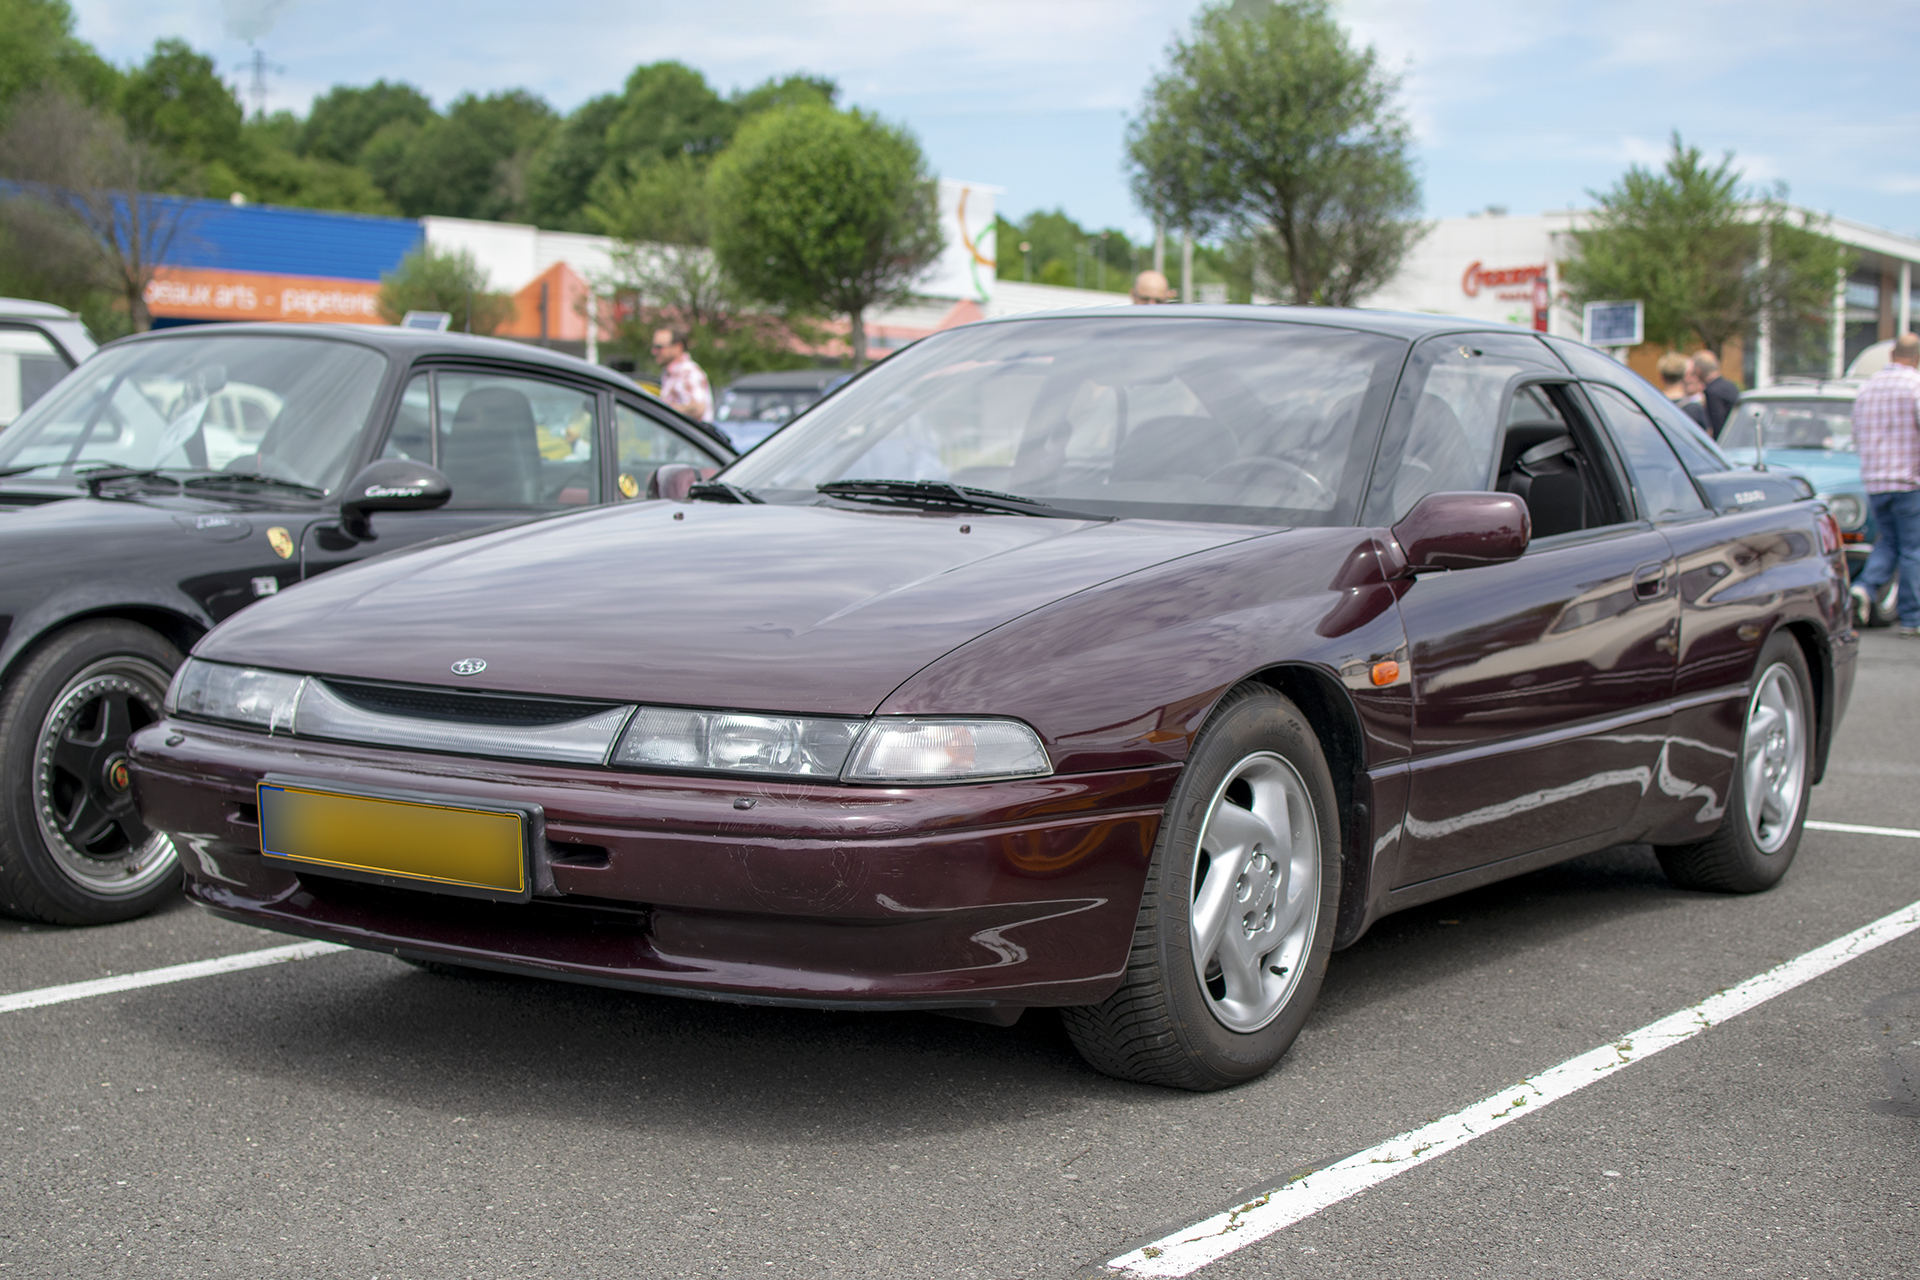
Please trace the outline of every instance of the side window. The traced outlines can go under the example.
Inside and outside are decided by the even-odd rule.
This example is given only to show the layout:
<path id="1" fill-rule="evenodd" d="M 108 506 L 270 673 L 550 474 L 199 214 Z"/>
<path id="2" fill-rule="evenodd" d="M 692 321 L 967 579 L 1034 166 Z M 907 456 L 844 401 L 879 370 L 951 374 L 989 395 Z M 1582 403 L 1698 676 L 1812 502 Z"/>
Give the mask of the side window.
<path id="1" fill-rule="evenodd" d="M 421 373 L 415 375 L 408 383 L 381 457 L 414 460 L 434 465 L 433 412 L 431 374 Z"/>
<path id="2" fill-rule="evenodd" d="M 629 405 L 621 403 L 615 405 L 615 417 L 620 491 L 623 497 L 633 498 L 645 490 L 648 477 L 661 466 L 670 463 L 684 463 L 704 468 L 722 465 L 717 458 L 696 446 L 677 432 Z"/>
<path id="3" fill-rule="evenodd" d="M 408 385 L 381 456 L 427 461 L 448 476 L 452 489 L 449 508 L 556 507 L 593 504 L 600 499 L 597 393 L 543 380 L 458 370 L 416 374 Z"/>
<path id="4" fill-rule="evenodd" d="M 1638 394 L 1629 393 L 1629 398 L 1655 421 L 1687 470 L 1696 475 L 1712 474 L 1734 469 L 1734 464 L 1711 436 L 1667 398 L 1649 385 L 1642 384 Z"/>
<path id="5" fill-rule="evenodd" d="M 1485 490 L 1495 475 L 1495 449 L 1502 432 L 1502 412 L 1508 387 L 1520 376 L 1559 369 L 1543 346 L 1535 353 L 1486 340 L 1505 335 L 1444 335 L 1421 343 L 1408 366 L 1375 472 L 1365 520 L 1374 524 L 1393 524 L 1429 493 L 1454 490 Z"/>
<path id="6" fill-rule="evenodd" d="M 35 329 L 0 327 L 0 426 L 8 425 L 70 371 L 72 367 L 47 337 Z"/>
<path id="7" fill-rule="evenodd" d="M 1704 511 L 1705 507 L 1679 460 L 1650 416 L 1624 394 L 1608 386 L 1588 384 L 1588 393 L 1598 407 L 1625 459 L 1640 497 L 1644 515 L 1653 520 L 1672 519 Z"/>

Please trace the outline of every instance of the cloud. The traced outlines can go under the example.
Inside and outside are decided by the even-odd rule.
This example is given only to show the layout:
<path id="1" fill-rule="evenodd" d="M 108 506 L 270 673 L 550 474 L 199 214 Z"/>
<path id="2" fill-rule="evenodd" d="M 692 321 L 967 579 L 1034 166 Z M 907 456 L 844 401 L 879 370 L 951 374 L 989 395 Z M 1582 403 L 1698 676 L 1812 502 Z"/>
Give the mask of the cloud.
<path id="1" fill-rule="evenodd" d="M 292 7 L 294 0 L 221 0 L 224 31 L 229 38 L 254 43 L 268 34 L 283 13 Z"/>

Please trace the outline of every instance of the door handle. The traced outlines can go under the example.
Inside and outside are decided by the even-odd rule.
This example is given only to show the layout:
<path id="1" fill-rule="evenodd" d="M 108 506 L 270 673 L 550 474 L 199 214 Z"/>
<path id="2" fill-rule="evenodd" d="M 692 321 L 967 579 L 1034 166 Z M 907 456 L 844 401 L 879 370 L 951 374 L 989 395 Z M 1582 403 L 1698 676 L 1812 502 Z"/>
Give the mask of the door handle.
<path id="1" fill-rule="evenodd" d="M 1633 589 L 1636 599 L 1645 600 L 1657 599 L 1664 593 L 1667 568 L 1663 561 L 1643 565 L 1636 569 L 1633 576 Z"/>

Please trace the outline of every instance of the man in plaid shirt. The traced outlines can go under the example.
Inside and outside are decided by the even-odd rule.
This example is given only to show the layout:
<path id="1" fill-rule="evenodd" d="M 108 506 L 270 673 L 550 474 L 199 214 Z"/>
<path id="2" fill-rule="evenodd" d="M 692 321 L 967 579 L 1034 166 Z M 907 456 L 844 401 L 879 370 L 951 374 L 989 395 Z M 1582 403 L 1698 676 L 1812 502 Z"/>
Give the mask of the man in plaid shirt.
<path id="1" fill-rule="evenodd" d="M 1877 532 L 1875 546 L 1853 589 L 1875 597 L 1899 572 L 1898 635 L 1911 638 L 1920 637 L 1920 337 L 1908 332 L 1897 339 L 1887 364 L 1860 389 L 1853 410 L 1853 441 L 1861 462 L 1862 477 Z"/>
<path id="2" fill-rule="evenodd" d="M 654 333 L 651 349 L 653 356 L 662 368 L 661 397 L 666 403 L 691 417 L 707 422 L 713 422 L 714 409 L 709 380 L 704 372 L 688 353 L 689 336 L 686 330 L 662 328 Z"/>

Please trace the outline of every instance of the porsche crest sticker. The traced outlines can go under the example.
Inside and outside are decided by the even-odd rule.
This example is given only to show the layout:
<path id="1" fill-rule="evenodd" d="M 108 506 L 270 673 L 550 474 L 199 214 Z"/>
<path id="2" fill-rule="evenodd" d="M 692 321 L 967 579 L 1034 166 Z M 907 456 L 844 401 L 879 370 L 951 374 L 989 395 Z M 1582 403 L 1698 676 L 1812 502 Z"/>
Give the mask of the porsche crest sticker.
<path id="1" fill-rule="evenodd" d="M 639 493 L 638 481 L 629 473 L 623 473 L 618 476 L 618 486 L 622 495 L 629 499 L 637 497 Z"/>
<path id="2" fill-rule="evenodd" d="M 267 530 L 267 538 L 272 549 L 282 559 L 290 559 L 294 550 L 294 543 L 288 529 L 275 525 Z"/>

